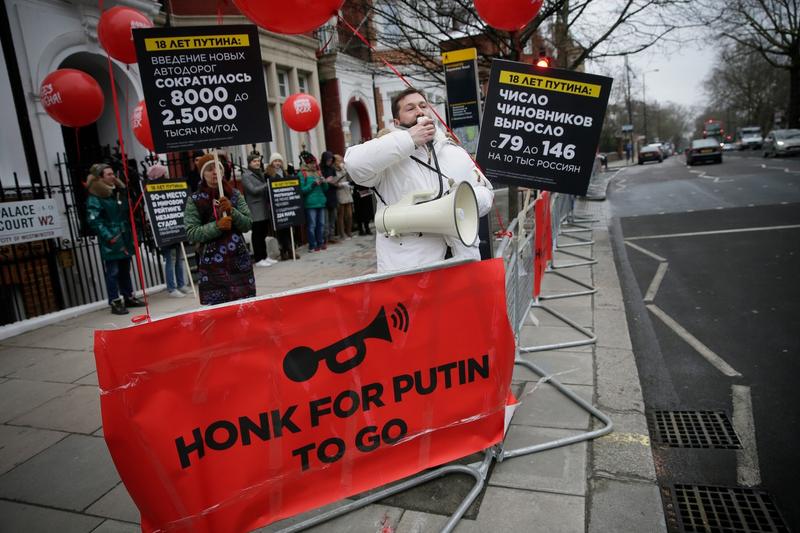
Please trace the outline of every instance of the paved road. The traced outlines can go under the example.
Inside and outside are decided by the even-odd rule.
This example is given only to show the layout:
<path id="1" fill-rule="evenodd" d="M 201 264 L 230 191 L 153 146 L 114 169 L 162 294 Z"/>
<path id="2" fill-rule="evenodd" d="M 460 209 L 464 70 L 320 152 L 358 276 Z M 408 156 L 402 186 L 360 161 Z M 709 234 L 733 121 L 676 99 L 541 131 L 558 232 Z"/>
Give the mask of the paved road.
<path id="1" fill-rule="evenodd" d="M 663 163 L 625 168 L 608 189 L 614 218 L 615 242 L 626 300 L 626 308 L 648 412 L 656 410 L 721 411 L 727 415 L 742 442 L 742 450 L 653 447 L 660 483 L 761 487 L 770 493 L 791 530 L 800 530 L 800 511 L 794 503 L 800 498 L 800 488 L 796 480 L 800 467 L 795 438 L 800 434 L 800 394 L 795 384 L 800 366 L 800 282 L 800 159 L 763 159 L 758 153 L 726 153 L 724 164 L 686 167 L 681 157 L 671 157 Z"/>

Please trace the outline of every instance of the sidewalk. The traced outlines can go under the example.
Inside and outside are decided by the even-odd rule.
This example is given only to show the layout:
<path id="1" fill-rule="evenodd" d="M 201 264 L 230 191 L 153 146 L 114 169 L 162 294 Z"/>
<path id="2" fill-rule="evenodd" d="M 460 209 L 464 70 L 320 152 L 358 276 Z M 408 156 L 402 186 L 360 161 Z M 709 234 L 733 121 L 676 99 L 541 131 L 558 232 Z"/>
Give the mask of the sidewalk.
<path id="1" fill-rule="evenodd" d="M 461 532 L 511 531 L 583 532 L 665 531 L 664 519 L 653 466 L 637 369 L 632 353 L 620 288 L 608 235 L 604 203 L 584 203 L 579 209 L 601 218 L 594 231 L 595 246 L 579 248 L 584 255 L 592 248 L 597 265 L 567 269 L 569 275 L 596 285 L 596 295 L 549 301 L 552 307 L 597 332 L 597 345 L 526 355 L 612 417 L 615 431 L 603 438 L 504 461 L 490 471 L 486 489 L 455 530 Z M 0 341 L 0 517 L 0 531 L 119 532 L 138 531 L 138 513 L 119 479 L 103 441 L 92 341 L 94 329 L 127 326 L 130 317 L 118 317 L 102 310 Z M 321 532 L 437 532 L 472 481 L 461 476 L 445 478 L 314 528 Z M 257 291 L 262 295 L 374 272 L 374 237 L 354 237 L 317 254 L 303 253 L 300 260 L 257 269 Z M 529 391 L 515 417 L 507 439 L 509 447 L 546 441 L 588 429 L 590 418 L 548 384 L 537 385 L 538 377 L 519 369 L 514 376 L 514 391 Z M 545 314 L 537 314 L 540 325 L 524 327 L 522 344 L 540 344 L 579 338 L 579 334 Z M 151 314 L 156 317 L 197 308 L 194 298 L 173 299 L 162 293 L 151 296 Z M 575 289 L 569 283 L 553 275 L 545 276 L 544 293 Z M 296 521 L 297 517 L 262 529 L 271 532 Z"/>

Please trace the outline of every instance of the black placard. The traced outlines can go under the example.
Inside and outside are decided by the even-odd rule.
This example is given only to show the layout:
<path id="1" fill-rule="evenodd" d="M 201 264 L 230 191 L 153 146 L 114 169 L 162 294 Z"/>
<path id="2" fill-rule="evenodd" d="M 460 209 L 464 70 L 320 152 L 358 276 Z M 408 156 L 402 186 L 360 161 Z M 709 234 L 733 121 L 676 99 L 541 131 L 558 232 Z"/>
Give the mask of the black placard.
<path id="1" fill-rule="evenodd" d="M 273 225 L 276 229 L 280 229 L 304 224 L 304 210 L 302 192 L 301 194 L 299 178 L 294 177 L 289 177 L 285 178 L 276 178 L 270 181 L 270 196 L 272 208 Z"/>
<path id="2" fill-rule="evenodd" d="M 186 181 L 164 178 L 152 180 L 147 180 L 144 185 L 144 196 L 148 215 L 157 247 L 161 248 L 182 242 L 186 240 L 186 230 L 184 220 L 184 213 L 190 189 Z"/>
<path id="3" fill-rule="evenodd" d="M 450 127 L 454 129 L 464 127 L 480 125 L 480 101 L 477 89 L 477 74 L 476 63 L 474 59 L 444 65 L 445 73 L 448 105 L 447 112 Z"/>
<path id="4" fill-rule="evenodd" d="M 138 63 L 155 149 L 158 153 L 213 147 L 241 145 L 271 141 L 271 137 L 264 77 L 257 28 L 252 25 L 225 25 L 220 26 L 133 29 Z"/>
<path id="5" fill-rule="evenodd" d="M 611 78 L 566 70 L 536 67 L 532 65 L 502 60 L 493 60 L 476 159 L 489 179 L 495 182 L 579 195 L 586 193 L 591 175 L 612 82 Z"/>

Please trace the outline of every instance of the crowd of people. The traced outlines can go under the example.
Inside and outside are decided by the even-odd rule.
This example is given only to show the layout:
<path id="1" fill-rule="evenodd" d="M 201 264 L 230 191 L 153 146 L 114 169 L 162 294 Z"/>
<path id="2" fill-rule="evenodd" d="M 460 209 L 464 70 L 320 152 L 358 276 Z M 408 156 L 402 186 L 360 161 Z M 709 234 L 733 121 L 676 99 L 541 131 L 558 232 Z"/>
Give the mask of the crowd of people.
<path id="1" fill-rule="evenodd" d="M 268 254 L 267 238 L 272 235 L 278 240 L 281 260 L 299 257 L 292 241 L 303 238 L 299 227 L 293 237 L 292 228 L 274 228 L 270 189 L 271 181 L 298 180 L 305 212 L 305 234 L 309 253 L 323 252 L 330 245 L 352 237 L 355 229 L 360 235 L 371 234 L 370 224 L 373 219 L 373 190 L 379 203 L 387 207 L 418 191 L 439 191 L 437 198 L 460 181 L 467 181 L 473 190 L 479 217 L 488 214 L 494 199 L 492 187 L 463 148 L 434 125 L 424 92 L 411 88 L 396 95 L 392 102 L 393 124 L 374 139 L 349 148 L 344 158 L 327 150 L 318 158 L 307 150 L 300 153 L 297 172 L 279 153 L 272 153 L 266 165 L 258 151 L 249 154 L 240 180 L 236 180 L 226 158 L 203 152 L 193 153 L 193 168 L 186 177 L 191 190 L 183 215 L 187 238 L 195 247 L 200 304 L 213 305 L 256 295 L 254 268 L 269 267 L 279 261 Z M 127 314 L 127 308 L 143 305 L 134 297 L 130 274 L 131 260 L 134 253 L 127 190 L 109 165 L 93 165 L 88 180 L 87 222 L 98 237 L 105 268 L 107 291 L 112 314 Z M 379 272 L 424 266 L 448 257 L 480 259 L 479 240 L 469 244 L 443 234 L 412 232 L 389 239 L 379 238 L 376 242 L 377 267 Z M 168 295 L 179 298 L 187 294 L 180 244 L 162 248 Z M 146 171 L 149 179 L 169 178 L 167 167 L 155 163 Z M 244 234 L 251 232 L 252 257 Z"/>

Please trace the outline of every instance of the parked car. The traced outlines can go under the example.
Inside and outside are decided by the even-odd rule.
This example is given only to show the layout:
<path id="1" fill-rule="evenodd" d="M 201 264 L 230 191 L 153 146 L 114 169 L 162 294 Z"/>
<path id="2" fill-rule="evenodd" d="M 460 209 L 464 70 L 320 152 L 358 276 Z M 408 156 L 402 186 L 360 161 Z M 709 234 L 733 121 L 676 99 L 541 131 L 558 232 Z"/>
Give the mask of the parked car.
<path id="1" fill-rule="evenodd" d="M 694 165 L 699 162 L 708 161 L 714 161 L 718 163 L 722 163 L 722 148 L 717 140 L 713 138 L 708 138 L 704 139 L 695 139 L 691 141 L 691 146 L 685 150 L 686 163 L 690 166 Z"/>
<path id="2" fill-rule="evenodd" d="M 648 161 L 656 161 L 660 164 L 663 160 L 663 155 L 659 144 L 652 144 L 643 147 L 640 149 L 638 157 L 638 164 L 641 165 Z"/>
<path id="3" fill-rule="evenodd" d="M 763 141 L 763 157 L 790 155 L 800 153 L 800 129 L 779 129 L 770 131 Z"/>
<path id="4" fill-rule="evenodd" d="M 738 149 L 736 144 L 728 142 L 724 142 L 722 147 L 723 151 L 732 151 Z"/>

